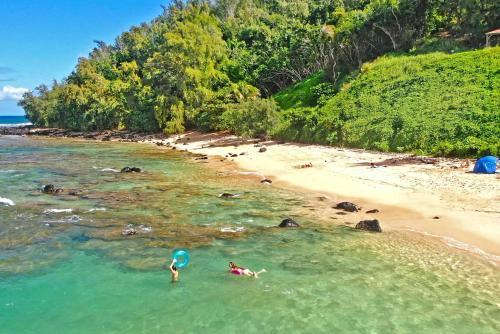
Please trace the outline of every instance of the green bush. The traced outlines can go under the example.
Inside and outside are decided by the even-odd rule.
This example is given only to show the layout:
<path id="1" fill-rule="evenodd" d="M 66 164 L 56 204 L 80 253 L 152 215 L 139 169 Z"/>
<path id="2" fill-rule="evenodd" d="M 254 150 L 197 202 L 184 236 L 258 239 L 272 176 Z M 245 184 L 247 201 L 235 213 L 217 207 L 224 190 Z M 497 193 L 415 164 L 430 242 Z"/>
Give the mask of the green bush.
<path id="1" fill-rule="evenodd" d="M 226 111 L 221 115 L 222 128 L 244 137 L 267 137 L 276 125 L 278 112 L 279 108 L 274 100 L 270 99 L 262 99 L 258 98 L 235 104 L 229 105 Z"/>
<path id="2" fill-rule="evenodd" d="M 318 109 L 305 108 L 293 109 L 282 114 L 276 136 L 286 139 L 378 150 L 398 152 L 414 152 L 447 156 L 472 157 L 487 153 L 498 154 L 500 143 L 500 47 L 452 54 L 436 53 L 415 56 L 403 55 L 385 56 L 363 66 L 358 77 L 347 82 L 342 90 L 330 97 L 326 104 Z"/>

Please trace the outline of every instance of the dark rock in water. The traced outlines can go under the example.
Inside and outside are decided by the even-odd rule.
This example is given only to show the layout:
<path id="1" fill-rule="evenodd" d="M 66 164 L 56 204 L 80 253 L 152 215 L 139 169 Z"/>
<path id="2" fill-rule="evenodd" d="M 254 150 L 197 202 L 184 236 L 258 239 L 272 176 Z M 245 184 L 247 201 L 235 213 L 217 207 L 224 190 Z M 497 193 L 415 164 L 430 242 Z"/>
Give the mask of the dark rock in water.
<path id="1" fill-rule="evenodd" d="M 328 199 L 328 197 L 324 196 L 320 196 L 316 197 L 317 200 L 321 202 L 327 201 Z"/>
<path id="2" fill-rule="evenodd" d="M 239 194 L 226 193 L 222 193 L 217 196 L 220 198 L 236 198 L 240 196 Z"/>
<path id="3" fill-rule="evenodd" d="M 61 189 L 56 189 L 54 185 L 53 184 L 43 185 L 41 191 L 44 193 L 48 194 L 52 194 L 59 190 L 59 192 L 63 190 Z"/>
<path id="4" fill-rule="evenodd" d="M 440 217 L 439 216 L 435 216 L 431 219 L 440 219 Z"/>
<path id="5" fill-rule="evenodd" d="M 359 229 L 374 232 L 382 232 L 379 221 L 376 219 L 372 220 L 364 220 L 359 222 L 355 227 L 357 229 Z"/>
<path id="6" fill-rule="evenodd" d="M 55 188 L 53 184 L 50 184 L 42 186 L 42 192 L 45 193 L 53 193 L 55 189 Z"/>
<path id="7" fill-rule="evenodd" d="M 259 182 L 266 184 L 270 184 L 273 182 L 269 179 L 264 179 Z"/>
<path id="8" fill-rule="evenodd" d="M 340 211 L 335 213 L 338 215 L 347 215 L 347 213 L 342 211 Z"/>
<path id="9" fill-rule="evenodd" d="M 349 212 L 356 212 L 362 209 L 353 203 L 349 202 L 340 202 L 342 203 L 338 203 L 335 207 L 336 209 L 340 209 Z"/>
<path id="10" fill-rule="evenodd" d="M 267 150 L 267 148 L 265 147 L 261 147 L 259 150 L 260 153 L 266 152 Z"/>
<path id="11" fill-rule="evenodd" d="M 366 211 L 366 213 L 377 213 L 381 212 L 377 209 L 374 209 Z"/>
<path id="12" fill-rule="evenodd" d="M 203 156 L 199 157 L 196 157 L 195 160 L 207 160 L 208 158 L 208 156 Z"/>
<path id="13" fill-rule="evenodd" d="M 234 154 L 230 153 L 230 157 L 238 157 L 238 154 Z"/>
<path id="14" fill-rule="evenodd" d="M 91 239 L 90 237 L 83 234 L 80 234 L 82 235 L 72 237 L 72 241 L 79 242 L 81 243 L 89 241 Z"/>
<path id="15" fill-rule="evenodd" d="M 282 221 L 278 226 L 278 227 L 282 228 L 299 227 L 299 224 L 297 222 L 290 218 L 287 218 L 283 220 Z"/>
<path id="16" fill-rule="evenodd" d="M 133 172 L 140 173 L 141 171 L 141 169 L 137 167 L 127 167 L 129 166 L 122 168 L 121 172 L 124 173 L 129 173 Z"/>
<path id="17" fill-rule="evenodd" d="M 134 228 L 130 227 L 127 228 L 122 231 L 122 235 L 124 236 L 128 236 L 137 234 L 137 232 Z"/>

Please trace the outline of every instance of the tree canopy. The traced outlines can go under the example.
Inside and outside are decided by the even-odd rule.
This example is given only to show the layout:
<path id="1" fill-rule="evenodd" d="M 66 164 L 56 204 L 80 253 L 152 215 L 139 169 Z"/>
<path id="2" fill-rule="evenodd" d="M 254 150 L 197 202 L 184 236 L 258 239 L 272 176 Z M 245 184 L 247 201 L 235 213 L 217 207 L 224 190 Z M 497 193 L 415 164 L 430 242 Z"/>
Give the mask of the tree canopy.
<path id="1" fill-rule="evenodd" d="M 73 72 L 60 82 L 54 82 L 50 87 L 43 85 L 26 94 L 20 104 L 25 110 L 28 117 L 35 125 L 87 130 L 96 130 L 117 128 L 148 132 L 161 130 L 168 134 L 184 132 L 188 127 L 209 130 L 227 129 L 238 132 L 243 125 L 235 120 L 245 118 L 243 113 L 254 114 L 246 118 L 256 120 L 258 130 L 252 131 L 245 125 L 245 132 L 262 134 L 262 118 L 274 125 L 277 106 L 272 102 L 258 101 L 268 98 L 275 93 L 320 72 L 324 86 L 315 88 L 318 92 L 333 94 L 337 91 L 334 87 L 340 83 L 346 75 L 358 72 L 364 63 L 385 54 L 411 51 L 423 40 L 441 36 L 459 41 L 466 48 L 477 47 L 481 43 L 484 31 L 499 26 L 500 5 L 498 1 L 490 0 L 223 0 L 212 1 L 194 0 L 185 1 L 176 0 L 151 22 L 133 27 L 116 38 L 112 45 L 96 40 L 96 46 L 87 57 L 80 58 Z"/>

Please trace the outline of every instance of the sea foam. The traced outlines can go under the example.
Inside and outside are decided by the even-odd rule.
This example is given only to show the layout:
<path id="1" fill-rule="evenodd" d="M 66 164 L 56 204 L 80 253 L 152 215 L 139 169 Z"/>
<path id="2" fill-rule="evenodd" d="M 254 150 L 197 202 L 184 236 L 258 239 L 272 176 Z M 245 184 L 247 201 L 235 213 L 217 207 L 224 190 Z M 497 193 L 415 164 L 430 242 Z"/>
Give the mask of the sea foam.
<path id="1" fill-rule="evenodd" d="M 48 209 L 44 210 L 44 213 L 48 214 L 51 213 L 69 213 L 73 211 L 72 209 Z"/>
<path id="2" fill-rule="evenodd" d="M 9 206 L 15 206 L 15 203 L 11 200 L 7 198 L 0 197 L 0 204 L 3 204 Z"/>

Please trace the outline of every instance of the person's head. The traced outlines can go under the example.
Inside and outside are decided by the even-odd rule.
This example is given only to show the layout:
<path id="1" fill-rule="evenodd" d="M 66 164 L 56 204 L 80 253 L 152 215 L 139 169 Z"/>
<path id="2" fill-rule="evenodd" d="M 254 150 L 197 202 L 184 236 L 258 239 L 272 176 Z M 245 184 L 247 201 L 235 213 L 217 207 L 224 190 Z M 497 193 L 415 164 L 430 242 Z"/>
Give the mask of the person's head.
<path id="1" fill-rule="evenodd" d="M 231 268 L 235 268 L 236 267 L 235 263 L 231 262 L 229 262 L 229 267 Z"/>
<path id="2" fill-rule="evenodd" d="M 172 269 L 175 271 L 177 271 L 177 267 L 174 265 L 173 264 Z"/>

